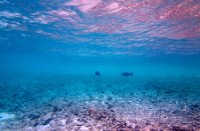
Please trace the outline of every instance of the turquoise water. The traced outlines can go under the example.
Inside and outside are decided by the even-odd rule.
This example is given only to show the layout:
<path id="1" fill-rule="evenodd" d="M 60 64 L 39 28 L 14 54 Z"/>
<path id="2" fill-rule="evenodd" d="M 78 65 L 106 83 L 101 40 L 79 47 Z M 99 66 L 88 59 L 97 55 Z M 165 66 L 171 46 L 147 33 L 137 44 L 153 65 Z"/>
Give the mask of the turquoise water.
<path id="1" fill-rule="evenodd" d="M 50 0 L 33 1 L 17 0 L 0 0 L 0 131 L 200 131 L 200 125 L 200 21 L 200 2 L 193 0 L 172 1 L 170 0 L 122 0 Z"/>
<path id="2" fill-rule="evenodd" d="M 19 53 L 6 54 L 2 54 L 2 58 L 1 59 L 2 63 L 1 67 L 1 71 L 5 72 L 5 74 L 10 73 L 17 73 L 21 74 L 25 73 L 46 74 L 44 73 L 75 75 L 94 75 L 94 71 L 98 71 L 104 76 L 120 76 L 122 72 L 133 72 L 137 76 L 145 75 L 166 76 L 178 76 L 195 77 L 199 77 L 200 71 L 199 69 L 200 65 L 200 56 L 196 55 L 185 56 L 179 55 L 174 55 L 152 56 L 114 56 L 110 55 L 104 56 L 76 56 L 56 54 L 45 53 L 41 54 L 35 53 L 37 54 L 23 53 L 19 52 Z"/>
<path id="3" fill-rule="evenodd" d="M 52 54 L 40 54 L 17 53 L 13 54 L 5 54 L 2 59 L 3 63 L 1 67 L 0 96 L 0 112 L 8 114 L 0 114 L 2 118 L 1 123 L 2 130 L 53 130 L 94 130 L 111 129 L 109 130 L 121 129 L 134 130 L 138 128 L 141 130 L 157 129 L 176 130 L 198 130 L 199 126 L 199 114 L 200 90 L 199 63 L 198 56 L 181 56 L 177 55 L 153 56 L 149 57 L 143 56 L 67 56 Z M 120 74 L 124 72 L 130 72 L 135 75 L 126 77 Z M 126 123 L 124 127 L 119 126 L 118 123 Z M 96 70 L 100 73 L 100 76 L 95 75 Z"/>

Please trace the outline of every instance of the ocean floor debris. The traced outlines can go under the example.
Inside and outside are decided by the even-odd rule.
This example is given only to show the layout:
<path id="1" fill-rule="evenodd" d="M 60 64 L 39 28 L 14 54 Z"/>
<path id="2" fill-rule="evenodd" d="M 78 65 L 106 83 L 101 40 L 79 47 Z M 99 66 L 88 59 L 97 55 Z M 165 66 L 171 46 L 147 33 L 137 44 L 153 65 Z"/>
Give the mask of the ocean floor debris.
<path id="1" fill-rule="evenodd" d="M 146 81 L 142 79 L 137 82 L 137 79 L 122 79 L 118 77 L 120 79 L 107 79 L 107 77 L 102 76 L 103 80 L 96 85 L 96 79 L 91 79 L 93 76 L 89 79 L 79 80 L 79 78 L 71 80 L 67 79 L 59 79 L 59 81 L 54 79 L 46 81 L 44 80 L 40 80 L 31 84 L 28 82 L 22 85 L 31 88 L 22 88 L 18 85 L 18 94 L 14 94 L 10 96 L 5 97 L 7 104 L 5 111 L 10 109 L 18 118 L 11 121 L 7 121 L 0 126 L 0 131 L 43 131 L 57 130 L 64 131 L 64 130 L 71 131 L 137 131 L 183 131 L 199 131 L 200 127 L 200 107 L 199 103 L 200 99 L 199 94 L 195 92 L 191 93 L 189 88 L 184 88 L 188 85 L 190 87 L 197 88 L 198 84 L 193 85 L 189 82 L 181 79 L 181 81 L 177 80 L 177 83 L 171 82 L 171 78 L 169 81 L 162 81 L 158 79 L 150 81 Z M 22 95 L 24 97 L 19 97 L 22 93 L 20 92 L 26 92 L 26 90 L 33 92 L 28 96 L 33 99 L 28 99 Z M 198 79 L 192 83 L 200 83 Z M 182 89 L 188 90 L 184 92 L 181 92 Z M 9 87 L 15 87 L 15 83 Z M 112 82 L 112 86 L 106 86 Z M 27 106 L 22 107 L 22 103 Z M 171 91 L 174 93 L 165 93 Z M 60 83 L 64 85 L 62 87 Z M 10 104 L 8 103 L 10 99 Z"/>

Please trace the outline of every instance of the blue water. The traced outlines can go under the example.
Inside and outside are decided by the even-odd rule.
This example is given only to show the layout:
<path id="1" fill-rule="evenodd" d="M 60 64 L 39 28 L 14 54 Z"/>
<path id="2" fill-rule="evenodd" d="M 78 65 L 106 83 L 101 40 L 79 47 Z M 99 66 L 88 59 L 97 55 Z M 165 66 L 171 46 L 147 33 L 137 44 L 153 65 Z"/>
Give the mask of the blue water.
<path id="1" fill-rule="evenodd" d="M 72 131 L 76 130 L 85 131 L 99 131 L 104 130 L 113 131 L 152 130 L 187 131 L 200 131 L 200 125 L 200 30 L 200 2 L 193 0 L 172 1 L 170 0 L 111 0 L 61 0 L 57 1 L 53 0 L 30 1 L 20 0 L 0 0 L 0 130 L 23 131 L 38 131 L 63 130 Z M 125 71 L 134 75 L 128 76 L 122 76 Z M 96 71 L 100 75 L 95 75 Z"/>

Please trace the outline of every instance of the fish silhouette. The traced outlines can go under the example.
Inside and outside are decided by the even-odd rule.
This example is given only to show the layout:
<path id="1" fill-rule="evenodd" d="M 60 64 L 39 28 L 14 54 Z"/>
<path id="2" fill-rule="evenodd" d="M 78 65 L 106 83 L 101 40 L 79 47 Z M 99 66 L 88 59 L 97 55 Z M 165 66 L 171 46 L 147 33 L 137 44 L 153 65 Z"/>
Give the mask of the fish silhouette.
<path id="1" fill-rule="evenodd" d="M 96 71 L 95 74 L 96 76 L 100 76 L 101 75 L 99 71 Z"/>
<path id="2" fill-rule="evenodd" d="M 133 73 L 129 72 L 123 72 L 121 75 L 125 77 L 131 76 L 135 75 Z"/>

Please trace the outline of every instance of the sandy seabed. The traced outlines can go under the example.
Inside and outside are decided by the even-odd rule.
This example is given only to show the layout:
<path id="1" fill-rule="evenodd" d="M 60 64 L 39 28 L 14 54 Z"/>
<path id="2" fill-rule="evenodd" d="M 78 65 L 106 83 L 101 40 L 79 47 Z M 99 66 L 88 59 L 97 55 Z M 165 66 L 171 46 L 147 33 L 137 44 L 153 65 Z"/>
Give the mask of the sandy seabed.
<path id="1" fill-rule="evenodd" d="M 107 76 L 61 76 L 54 76 L 20 77 L 16 77 L 1 79 L 0 84 L 0 113 L 7 113 L 16 117 L 4 119 L 0 115 L 0 130 L 3 131 L 200 131 L 200 78 L 196 77 L 175 77 L 169 76 L 165 77 L 147 76 L 143 77 L 135 76 L 127 77 L 119 76 L 115 77 Z"/>

